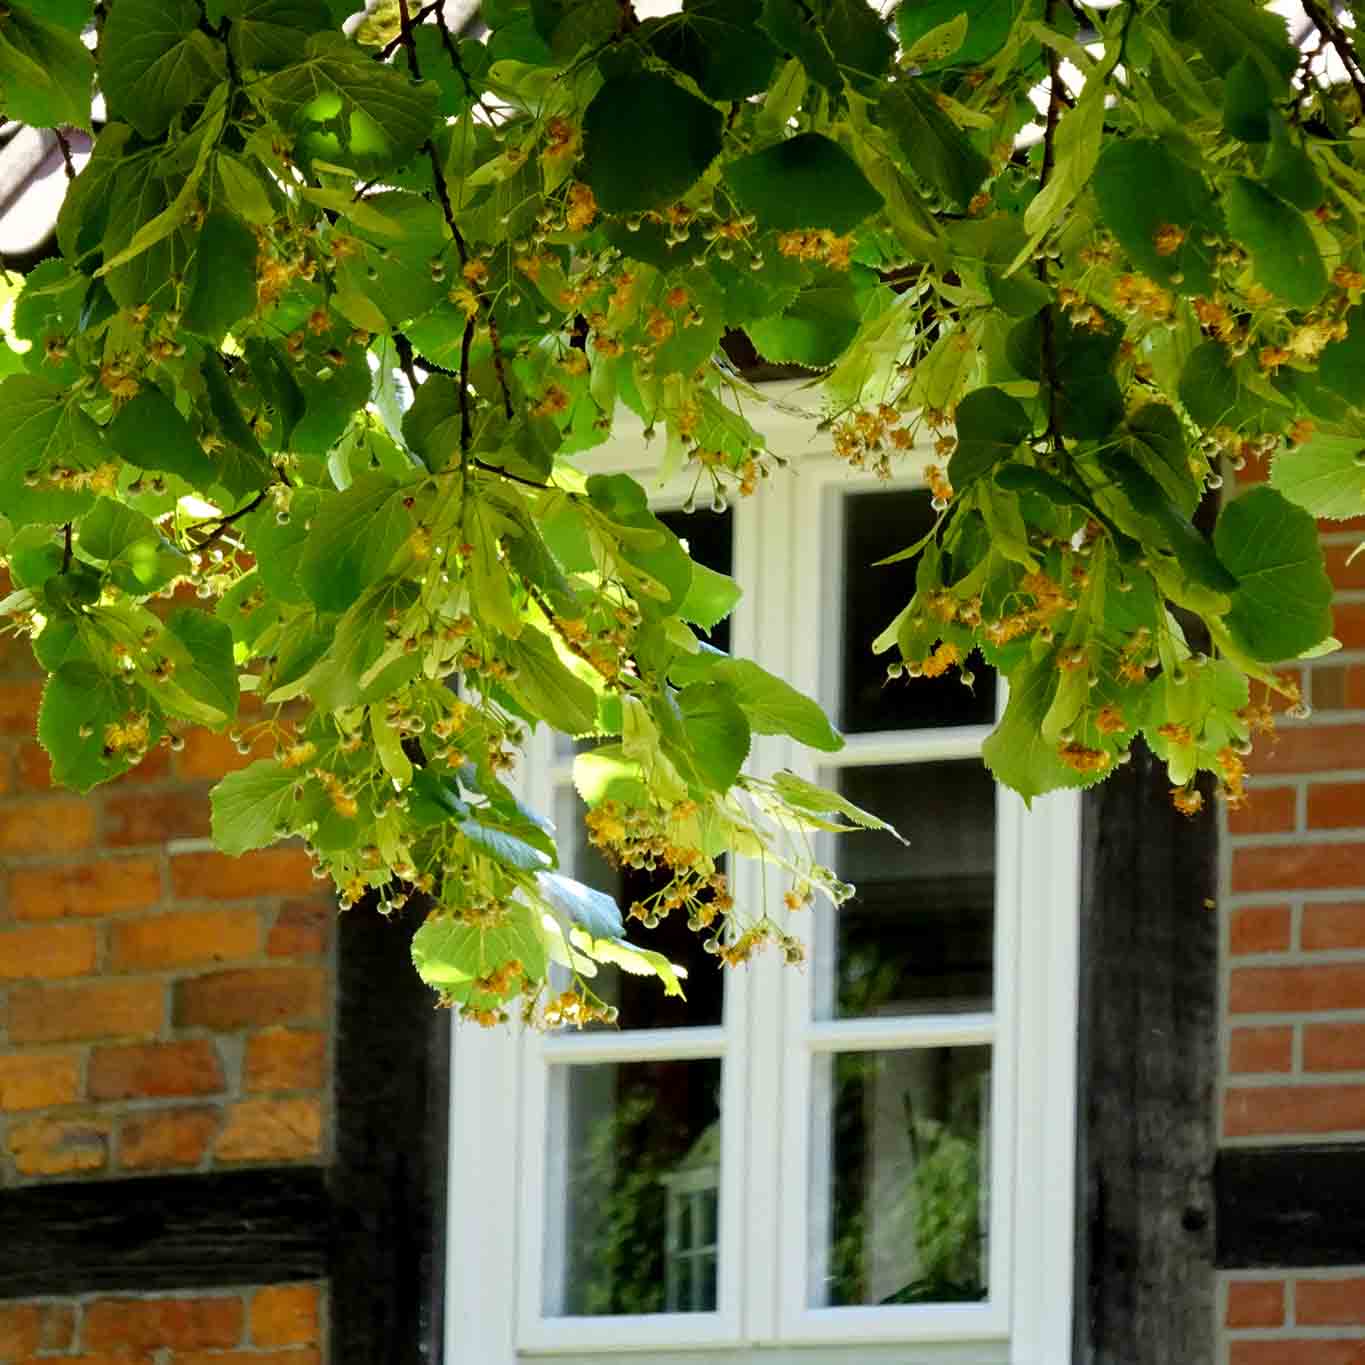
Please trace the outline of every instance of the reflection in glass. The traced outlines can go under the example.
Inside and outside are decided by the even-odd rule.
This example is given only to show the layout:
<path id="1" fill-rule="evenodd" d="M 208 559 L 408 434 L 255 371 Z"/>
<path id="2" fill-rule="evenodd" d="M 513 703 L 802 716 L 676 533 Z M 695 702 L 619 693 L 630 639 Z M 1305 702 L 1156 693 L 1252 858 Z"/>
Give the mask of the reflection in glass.
<path id="1" fill-rule="evenodd" d="M 674 910 L 650 930 L 634 918 L 625 921 L 628 940 L 661 953 L 687 969 L 686 1000 L 666 996 L 657 978 L 634 976 L 614 968 L 604 968 L 589 985 L 605 1003 L 618 1007 L 618 1026 L 623 1029 L 702 1026 L 722 1023 L 724 973 L 719 958 L 703 951 L 703 936 L 688 929 L 685 910 Z M 586 808 L 572 788 L 565 787 L 556 792 L 555 821 L 560 842 L 560 862 L 567 874 L 615 897 L 623 912 L 636 900 L 644 901 L 666 883 L 667 877 L 650 871 L 612 866 L 588 840 L 583 818 Z"/>
<path id="2" fill-rule="evenodd" d="M 550 1073 L 551 1141 L 547 1159 L 546 1313 L 550 1315 L 604 1315 L 713 1311 L 717 1303 L 721 1061 L 709 1060 L 553 1066 Z"/>
<path id="3" fill-rule="evenodd" d="M 814 1307 L 978 1301 L 987 1297 L 988 1178 L 990 1047 L 974 1046 L 833 1054 L 814 1058 L 813 1211 L 810 1301 Z"/>
<path id="4" fill-rule="evenodd" d="M 863 834 L 836 842 L 836 871 L 856 888 L 856 896 L 837 911 L 819 909 L 814 960 L 817 1018 L 979 1011 L 991 1009 L 994 920 L 995 844 L 995 784 L 981 761 L 974 759 L 843 769 L 838 782 L 840 793 L 894 825 L 909 842 L 906 846 L 884 833 Z"/>
<path id="5" fill-rule="evenodd" d="M 995 671 L 974 654 L 970 665 L 977 678 L 971 690 L 962 684 L 955 671 L 943 677 L 887 680 L 886 667 L 891 655 L 873 655 L 870 645 L 899 610 L 913 598 L 916 560 L 878 567 L 875 562 L 915 544 L 931 527 L 935 518 L 927 489 L 852 494 L 843 497 L 843 596 L 841 654 L 841 726 L 847 733 L 991 723 L 995 714 Z"/>

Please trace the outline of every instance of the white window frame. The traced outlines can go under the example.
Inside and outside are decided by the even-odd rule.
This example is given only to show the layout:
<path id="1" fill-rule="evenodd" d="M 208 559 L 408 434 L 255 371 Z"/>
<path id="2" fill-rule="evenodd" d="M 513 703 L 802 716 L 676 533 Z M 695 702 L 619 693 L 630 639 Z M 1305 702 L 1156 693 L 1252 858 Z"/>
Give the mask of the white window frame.
<path id="1" fill-rule="evenodd" d="M 814 971 L 786 968 L 770 953 L 726 975 L 724 1021 L 721 1025 L 543 1037 L 515 1027 L 487 1032 L 453 1022 L 446 1358 L 450 1365 L 506 1365 L 541 1358 L 563 1365 L 634 1352 L 644 1360 L 803 1362 L 906 1361 L 893 1347 L 914 1344 L 917 1360 L 1063 1365 L 1071 1355 L 1080 801 L 1074 792 L 1036 800 L 1030 815 L 1012 793 L 997 794 L 994 1007 L 990 1014 L 811 1021 Z M 811 1057 L 817 1051 L 985 1042 L 992 1045 L 989 1299 L 979 1304 L 807 1308 Z M 549 1064 L 685 1058 L 722 1058 L 722 1138 L 717 1311 L 605 1317 L 542 1316 Z M 747 590 L 732 619 L 733 647 L 830 704 L 838 651 L 819 642 L 838 639 L 839 494 L 888 486 L 841 464 L 812 441 L 810 421 L 778 407 L 761 414 L 770 447 L 794 458 L 752 497 L 734 503 L 735 577 Z M 818 780 L 851 765 L 974 756 L 990 727 L 854 735 L 838 755 L 816 755 L 778 736 L 756 736 L 747 769 L 762 773 L 786 767 Z M 653 470 L 638 422 L 623 417 L 611 442 L 581 457 L 585 471 L 633 473 L 649 488 Z M 522 777 L 526 796 L 545 810 L 568 767 L 542 740 Z M 784 885 L 744 859 L 732 869 L 737 903 L 780 905 Z M 792 603 L 820 603 L 822 631 L 796 629 Z M 909 452 L 896 485 L 916 484 L 928 451 Z M 791 931 L 811 933 L 815 918 L 806 910 L 790 918 Z M 662 489 L 660 505 L 677 505 L 687 489 Z M 789 528 L 784 536 L 755 534 L 760 523 Z"/>

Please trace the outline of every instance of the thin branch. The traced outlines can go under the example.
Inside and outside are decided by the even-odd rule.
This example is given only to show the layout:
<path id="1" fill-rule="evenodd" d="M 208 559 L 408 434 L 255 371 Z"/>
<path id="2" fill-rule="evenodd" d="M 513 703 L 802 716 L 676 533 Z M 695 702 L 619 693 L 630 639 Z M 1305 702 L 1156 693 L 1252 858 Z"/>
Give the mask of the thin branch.
<path id="1" fill-rule="evenodd" d="M 510 472 L 504 468 L 486 463 L 474 457 L 470 462 L 473 466 L 481 471 L 498 476 L 514 483 L 539 491 L 558 491 L 555 485 L 535 481 Z"/>
<path id="2" fill-rule="evenodd" d="M 469 381 L 470 355 L 475 326 L 475 318 L 471 314 L 467 319 L 461 343 L 460 372 L 458 380 L 458 395 L 461 419 L 461 428 L 460 441 L 462 462 L 467 460 L 472 440 L 472 424 L 469 406 Z"/>
<path id="3" fill-rule="evenodd" d="M 414 353 L 411 343 L 405 334 L 396 331 L 393 335 L 394 345 L 401 369 L 408 381 L 415 399 L 419 386 L 415 370 Z"/>
<path id="4" fill-rule="evenodd" d="M 1337 53 L 1355 92 L 1363 115 L 1365 113 L 1365 82 L 1361 62 L 1347 34 L 1332 15 L 1315 0 L 1303 0 L 1304 13 Z"/>
<path id="5" fill-rule="evenodd" d="M 77 172 L 75 168 L 70 144 L 63 130 L 58 127 L 53 129 L 62 157 L 67 181 L 75 180 Z"/>
<path id="6" fill-rule="evenodd" d="M 63 554 L 59 572 L 64 575 L 69 571 L 73 555 L 73 525 L 69 521 L 64 524 L 63 530 L 64 540 Z"/>
<path id="7" fill-rule="evenodd" d="M 434 143 L 428 139 L 424 149 L 427 153 L 431 165 L 434 184 L 445 221 L 454 239 L 462 267 L 468 263 L 469 258 L 468 247 L 455 219 L 453 208 L 439 155 Z"/>
<path id="8" fill-rule="evenodd" d="M 265 500 L 269 493 L 269 489 L 263 489 L 248 503 L 235 511 L 220 518 L 193 524 L 185 529 L 186 535 L 204 526 L 211 526 L 215 528 L 210 535 L 195 545 L 196 550 L 203 551 L 221 539 L 231 525 L 255 511 Z"/>
<path id="9" fill-rule="evenodd" d="M 474 87 L 461 58 L 448 25 L 442 2 L 434 5 L 436 23 L 445 50 L 454 69 L 463 82 L 468 98 L 475 99 Z"/>
<path id="10" fill-rule="evenodd" d="M 509 421 L 514 419 L 515 413 L 505 372 L 500 336 L 494 313 L 490 304 L 486 304 L 486 319 L 489 330 L 494 368 L 502 396 L 505 415 Z"/>
<path id="11" fill-rule="evenodd" d="M 408 40 L 405 36 L 404 29 L 409 26 L 402 24 L 402 16 L 406 16 L 406 3 L 400 7 L 400 33 L 375 54 L 376 60 L 387 61 L 400 46 L 408 46 Z M 432 0 L 411 17 L 410 23 L 414 25 L 422 23 L 433 14 L 440 14 L 444 0 Z"/>

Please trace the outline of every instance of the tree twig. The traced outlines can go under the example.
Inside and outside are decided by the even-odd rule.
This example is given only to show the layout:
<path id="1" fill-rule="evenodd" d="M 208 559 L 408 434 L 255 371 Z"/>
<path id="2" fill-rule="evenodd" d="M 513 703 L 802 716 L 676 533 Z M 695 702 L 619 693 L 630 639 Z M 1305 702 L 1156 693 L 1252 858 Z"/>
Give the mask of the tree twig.
<path id="1" fill-rule="evenodd" d="M 475 326 L 475 317 L 471 315 L 467 318 L 461 345 L 460 370 L 458 381 L 458 396 L 461 419 L 461 429 L 460 440 L 462 461 L 467 461 L 472 440 L 472 423 L 469 405 L 469 379 L 470 355 Z"/>
<path id="2" fill-rule="evenodd" d="M 62 157 L 67 181 L 75 180 L 77 172 L 75 168 L 70 144 L 63 130 L 59 127 L 53 129 Z"/>
<path id="3" fill-rule="evenodd" d="M 69 571 L 73 555 L 73 524 L 69 521 L 64 524 L 63 530 L 64 540 L 63 554 L 59 572 L 64 575 Z"/>
<path id="4" fill-rule="evenodd" d="M 1303 0 L 1303 11 L 1323 37 L 1337 53 L 1356 94 L 1363 115 L 1365 113 L 1365 84 L 1361 62 L 1348 36 L 1333 16 L 1315 0 Z"/>
<path id="5" fill-rule="evenodd" d="M 400 6 L 400 33 L 375 53 L 376 60 L 387 61 L 401 45 L 409 48 L 409 56 L 412 57 L 412 50 L 409 45 L 410 39 L 405 36 L 404 29 L 423 22 L 433 14 L 440 15 L 444 0 L 432 0 L 415 14 L 406 26 L 403 22 L 403 18 L 406 14 L 406 3 Z M 413 75 L 417 74 L 414 64 Z"/>
<path id="6" fill-rule="evenodd" d="M 186 527 L 186 535 L 204 526 L 214 526 L 213 532 L 194 546 L 197 551 L 203 551 L 221 539 L 229 527 L 260 507 L 269 494 L 269 489 L 262 489 L 250 502 L 233 512 L 217 519 L 212 519 Z"/>
<path id="7" fill-rule="evenodd" d="M 498 476 L 519 485 L 540 491 L 557 491 L 556 486 L 548 483 L 541 483 L 510 472 L 504 468 L 473 458 L 471 462 L 473 466 L 481 471 Z"/>

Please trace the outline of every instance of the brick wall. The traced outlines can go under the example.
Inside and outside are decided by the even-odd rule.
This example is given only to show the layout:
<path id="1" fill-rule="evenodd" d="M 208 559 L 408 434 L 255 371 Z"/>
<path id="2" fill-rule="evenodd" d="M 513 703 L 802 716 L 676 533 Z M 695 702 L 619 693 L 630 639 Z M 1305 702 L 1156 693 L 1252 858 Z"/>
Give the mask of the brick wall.
<path id="1" fill-rule="evenodd" d="M 73 1365 L 320 1365 L 324 1317 L 322 1288 L 311 1283 L 228 1290 L 206 1293 L 145 1296 L 92 1296 L 0 1304 L 0 1365 L 37 1365 L 41 1362 L 69 1362 Z"/>
<path id="2" fill-rule="evenodd" d="M 1345 561 L 1365 536 L 1364 519 L 1355 524 L 1323 523 L 1330 570 L 1337 588 L 1336 633 L 1344 649 L 1299 669 L 1307 719 L 1280 714 L 1275 741 L 1261 740 L 1249 765 L 1248 806 L 1225 815 L 1222 833 L 1222 1013 L 1221 1142 L 1229 1147 L 1365 1141 L 1365 553 Z M 1229 1365 L 1361 1365 L 1365 1360 L 1365 1272 L 1321 1271 L 1222 1276 L 1223 1359 Z"/>
<path id="3" fill-rule="evenodd" d="M 237 861 L 214 852 L 208 842 L 208 791 L 218 774 L 249 761 L 225 737 L 190 733 L 181 752 L 157 749 L 136 772 L 84 798 L 50 788 L 45 756 L 33 739 L 40 683 L 24 642 L 0 637 L 0 1188 L 33 1183 L 326 1161 L 329 1123 L 333 909 L 298 848 L 270 850 Z M 319 1358 L 317 1286 L 206 1295 L 0 1303 L 0 1362 L 47 1359 L 168 1365 L 315 1365 Z"/>

